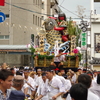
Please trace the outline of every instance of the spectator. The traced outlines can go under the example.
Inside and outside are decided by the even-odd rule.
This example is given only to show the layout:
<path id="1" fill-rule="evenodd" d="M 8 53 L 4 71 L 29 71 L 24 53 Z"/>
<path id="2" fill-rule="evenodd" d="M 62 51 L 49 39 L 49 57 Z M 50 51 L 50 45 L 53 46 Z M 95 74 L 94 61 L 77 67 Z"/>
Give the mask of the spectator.
<path id="1" fill-rule="evenodd" d="M 97 97 L 98 95 L 100 99 L 100 74 L 97 75 L 97 80 L 92 82 L 94 83 L 93 84 L 91 88 L 90 87 L 90 91 L 97 95 Z"/>
<path id="2" fill-rule="evenodd" d="M 0 100 L 5 100 L 9 97 L 10 91 L 11 90 L 7 90 L 11 88 L 13 76 L 14 76 L 12 72 L 5 69 L 1 69 L 3 70 L 0 70 Z"/>
<path id="3" fill-rule="evenodd" d="M 24 100 L 25 99 L 25 95 L 22 91 L 12 90 L 10 95 L 8 99 L 6 100 Z M 0 98 L 0 100 L 1 100 L 1 99 Z"/>
<path id="4" fill-rule="evenodd" d="M 75 84 L 71 87 L 70 92 L 70 93 L 72 100 L 87 100 L 87 96 L 88 90 L 85 85 L 84 85 L 80 83 L 76 84 Z"/>
<path id="5" fill-rule="evenodd" d="M 21 90 L 24 84 L 24 77 L 23 77 L 20 75 L 16 75 L 13 80 L 13 84 L 12 89 L 15 90 Z"/>
<path id="6" fill-rule="evenodd" d="M 78 83 L 82 83 L 83 84 L 87 87 L 88 91 L 88 96 L 87 100 L 100 100 L 98 96 L 91 92 L 89 89 L 91 86 L 92 79 L 89 75 L 85 74 L 80 74 L 82 75 L 79 75 L 78 79 Z"/>

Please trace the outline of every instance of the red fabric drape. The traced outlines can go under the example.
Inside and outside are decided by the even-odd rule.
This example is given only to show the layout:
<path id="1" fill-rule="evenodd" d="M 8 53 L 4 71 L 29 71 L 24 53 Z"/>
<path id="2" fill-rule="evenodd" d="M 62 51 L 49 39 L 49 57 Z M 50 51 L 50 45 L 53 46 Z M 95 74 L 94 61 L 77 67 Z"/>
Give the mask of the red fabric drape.
<path id="1" fill-rule="evenodd" d="M 0 6 L 4 6 L 5 4 L 5 0 L 0 0 Z"/>

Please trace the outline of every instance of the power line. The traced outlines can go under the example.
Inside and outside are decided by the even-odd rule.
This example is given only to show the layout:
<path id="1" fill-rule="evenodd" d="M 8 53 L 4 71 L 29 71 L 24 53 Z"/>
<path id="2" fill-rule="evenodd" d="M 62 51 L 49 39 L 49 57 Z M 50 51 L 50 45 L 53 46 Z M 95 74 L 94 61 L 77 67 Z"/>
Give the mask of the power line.
<path id="1" fill-rule="evenodd" d="M 60 5 L 58 5 L 69 12 L 82 19 L 79 15 L 76 14 L 71 11 Z"/>
<path id="2" fill-rule="evenodd" d="M 42 13 L 30 10 L 31 9 L 27 9 L 22 7 L 16 6 L 16 5 L 5 2 L 7 4 L 20 9 L 31 12 L 44 15 L 51 16 L 53 15 L 51 15 Z"/>
<path id="3" fill-rule="evenodd" d="M 60 5 L 62 5 L 65 0 L 63 0 Z"/>
<path id="4" fill-rule="evenodd" d="M 12 3 L 14 4 L 18 4 L 29 5 L 34 5 L 39 6 L 37 5 L 42 6 L 42 4 L 36 4 L 24 3 Z M 46 6 L 52 6 L 49 4 L 43 4 Z"/>
<path id="5" fill-rule="evenodd" d="M 60 5 L 60 7 L 61 7 L 74 15 L 81 19 L 84 19 L 78 15 L 69 10 L 64 7 Z M 85 19 L 91 19 L 89 18 L 84 18 Z"/>

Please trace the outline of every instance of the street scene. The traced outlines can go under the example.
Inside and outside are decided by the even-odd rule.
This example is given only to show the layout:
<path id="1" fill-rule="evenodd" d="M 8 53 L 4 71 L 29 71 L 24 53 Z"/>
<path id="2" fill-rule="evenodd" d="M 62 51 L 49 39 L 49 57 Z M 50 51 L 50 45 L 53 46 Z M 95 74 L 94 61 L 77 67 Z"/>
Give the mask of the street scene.
<path id="1" fill-rule="evenodd" d="M 68 1 L 66 0 L 0 0 L 0 100 L 100 100 L 100 27 L 100 0 L 73 0 Z"/>

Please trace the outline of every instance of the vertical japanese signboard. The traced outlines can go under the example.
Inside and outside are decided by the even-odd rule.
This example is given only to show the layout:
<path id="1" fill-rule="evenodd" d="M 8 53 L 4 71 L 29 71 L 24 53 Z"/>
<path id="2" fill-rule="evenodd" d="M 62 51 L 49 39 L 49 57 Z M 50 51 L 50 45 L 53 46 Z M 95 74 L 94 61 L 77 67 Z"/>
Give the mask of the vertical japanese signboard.
<path id="1" fill-rule="evenodd" d="M 82 32 L 81 35 L 81 48 L 82 50 L 86 50 L 87 48 L 87 33 L 86 32 Z"/>

